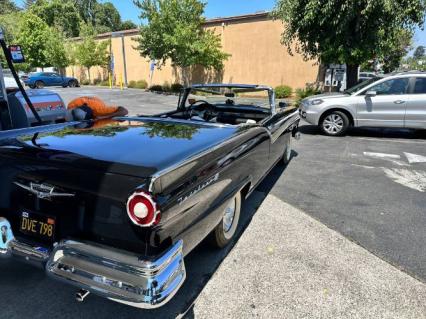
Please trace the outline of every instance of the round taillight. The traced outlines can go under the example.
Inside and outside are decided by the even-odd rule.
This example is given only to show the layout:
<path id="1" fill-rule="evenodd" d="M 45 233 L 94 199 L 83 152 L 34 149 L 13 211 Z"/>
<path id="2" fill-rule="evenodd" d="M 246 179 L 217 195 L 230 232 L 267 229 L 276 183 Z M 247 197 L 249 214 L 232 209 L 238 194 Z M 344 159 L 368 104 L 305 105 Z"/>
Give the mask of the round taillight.
<path id="1" fill-rule="evenodd" d="M 157 208 L 157 205 L 153 199 L 150 195 L 144 192 L 137 192 L 130 196 L 127 203 L 127 212 L 129 217 L 134 224 L 138 226 L 145 227 L 149 227 L 156 224 L 160 221 L 160 213 Z"/>

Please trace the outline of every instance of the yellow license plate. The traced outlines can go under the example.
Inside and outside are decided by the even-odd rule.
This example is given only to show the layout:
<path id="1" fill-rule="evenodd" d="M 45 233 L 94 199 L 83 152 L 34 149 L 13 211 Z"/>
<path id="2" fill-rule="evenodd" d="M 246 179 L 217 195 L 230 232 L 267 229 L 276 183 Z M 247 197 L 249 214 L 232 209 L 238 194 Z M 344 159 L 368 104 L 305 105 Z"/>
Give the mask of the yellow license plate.
<path id="1" fill-rule="evenodd" d="M 30 212 L 22 212 L 20 224 L 20 231 L 31 236 L 46 240 L 53 240 L 55 233 L 55 226 L 56 222 L 54 218 L 45 216 L 43 215 Z"/>

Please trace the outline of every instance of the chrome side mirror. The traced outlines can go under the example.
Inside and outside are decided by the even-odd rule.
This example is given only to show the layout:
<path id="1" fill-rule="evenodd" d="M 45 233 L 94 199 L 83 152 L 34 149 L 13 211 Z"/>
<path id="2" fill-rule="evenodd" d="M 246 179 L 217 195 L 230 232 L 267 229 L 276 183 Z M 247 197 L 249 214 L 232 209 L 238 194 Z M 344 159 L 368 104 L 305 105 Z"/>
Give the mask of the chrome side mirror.
<path id="1" fill-rule="evenodd" d="M 375 97 L 377 94 L 377 92 L 375 91 L 367 91 L 365 95 L 367 97 Z"/>

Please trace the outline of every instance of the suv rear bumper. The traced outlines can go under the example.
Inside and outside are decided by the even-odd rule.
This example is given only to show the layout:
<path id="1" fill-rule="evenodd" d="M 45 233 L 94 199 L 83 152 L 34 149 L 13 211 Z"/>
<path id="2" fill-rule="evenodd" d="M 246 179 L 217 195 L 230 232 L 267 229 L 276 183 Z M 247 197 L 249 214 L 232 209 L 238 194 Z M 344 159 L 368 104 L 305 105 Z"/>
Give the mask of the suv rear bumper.
<path id="1" fill-rule="evenodd" d="M 37 262 L 44 264 L 48 275 L 53 278 L 117 302 L 144 309 L 158 308 L 167 303 L 176 293 L 182 285 L 186 278 L 186 272 L 183 257 L 183 242 L 179 241 L 163 254 L 152 260 L 145 260 L 131 253 L 92 243 L 81 242 L 70 240 L 60 242 L 52 251 L 40 250 L 40 247 L 33 247 L 14 239 L 9 242 L 7 251 L 2 251 L 3 256 L 13 256 L 24 258 L 28 261 Z"/>

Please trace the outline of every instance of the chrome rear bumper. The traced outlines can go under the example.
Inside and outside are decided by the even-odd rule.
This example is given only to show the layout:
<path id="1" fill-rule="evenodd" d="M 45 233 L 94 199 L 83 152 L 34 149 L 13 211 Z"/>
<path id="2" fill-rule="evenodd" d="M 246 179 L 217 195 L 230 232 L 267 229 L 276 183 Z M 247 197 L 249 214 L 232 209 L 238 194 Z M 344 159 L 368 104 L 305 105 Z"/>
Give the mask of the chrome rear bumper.
<path id="1" fill-rule="evenodd" d="M 49 276 L 114 301 L 144 309 L 149 309 L 161 307 L 173 297 L 182 285 L 186 278 L 186 272 L 183 257 L 183 242 L 179 241 L 162 255 L 152 260 L 145 260 L 136 255 L 131 253 L 92 243 L 69 240 L 63 241 L 56 245 L 52 251 L 22 243 L 15 239 L 10 239 L 5 247 L 0 246 L 0 256 L 16 256 L 31 262 L 35 262 L 44 265 Z M 0 218 L 3 225 L 11 226 L 6 220 Z"/>
<path id="2" fill-rule="evenodd" d="M 103 297 L 135 307 L 147 309 L 160 307 L 169 301 L 182 285 L 186 277 L 186 273 L 183 258 L 183 244 L 181 240 L 163 255 L 155 260 L 149 261 L 140 260 L 138 256 L 96 245 L 73 241 L 64 241 L 55 248 L 47 262 L 46 269 L 49 275 L 56 279 L 64 281 Z"/>

